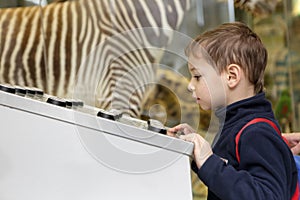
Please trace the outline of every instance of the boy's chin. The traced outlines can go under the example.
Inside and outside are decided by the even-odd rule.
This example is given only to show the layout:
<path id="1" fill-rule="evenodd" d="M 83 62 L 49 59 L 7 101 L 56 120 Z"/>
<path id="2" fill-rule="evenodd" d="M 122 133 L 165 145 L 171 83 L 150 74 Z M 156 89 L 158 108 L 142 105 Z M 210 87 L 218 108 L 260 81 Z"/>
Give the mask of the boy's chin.
<path id="1" fill-rule="evenodd" d="M 199 103 L 199 107 L 203 110 L 206 111 L 210 111 L 211 110 L 211 106 L 205 105 L 200 105 Z"/>

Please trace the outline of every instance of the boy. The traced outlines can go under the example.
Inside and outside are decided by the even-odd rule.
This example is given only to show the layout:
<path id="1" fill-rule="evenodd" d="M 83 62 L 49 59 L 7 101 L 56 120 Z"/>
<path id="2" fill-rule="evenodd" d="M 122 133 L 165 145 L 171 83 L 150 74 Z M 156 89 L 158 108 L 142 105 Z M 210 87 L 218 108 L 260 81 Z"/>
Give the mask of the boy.
<path id="1" fill-rule="evenodd" d="M 266 200 L 277 199 L 290 200 L 296 190 L 297 178 L 297 171 L 291 150 L 272 126 L 263 122 L 256 123 L 245 128 L 239 140 L 238 148 L 240 160 L 237 159 L 235 137 L 245 124 L 255 118 L 265 118 L 271 120 L 278 126 L 273 114 L 271 104 L 266 99 L 263 90 L 263 81 L 267 60 L 267 52 L 259 37 L 243 23 L 236 22 L 234 23 L 226 23 L 199 36 L 189 44 L 186 51 L 189 61 L 189 70 L 192 77 L 188 87 L 196 101 L 204 110 L 213 110 L 220 121 L 220 135 L 212 149 L 207 141 L 186 124 L 179 125 L 168 130 L 168 135 L 173 135 L 179 131 L 184 133 L 180 138 L 194 143 L 194 156 L 192 164 L 193 170 L 208 188 L 208 199 L 237 200 Z"/>

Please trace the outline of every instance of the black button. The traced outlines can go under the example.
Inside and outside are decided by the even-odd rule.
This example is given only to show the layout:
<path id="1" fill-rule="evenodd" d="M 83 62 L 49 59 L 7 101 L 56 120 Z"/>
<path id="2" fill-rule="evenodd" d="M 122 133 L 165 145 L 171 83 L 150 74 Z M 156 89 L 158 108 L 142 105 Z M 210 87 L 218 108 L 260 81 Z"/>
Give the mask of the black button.
<path id="1" fill-rule="evenodd" d="M 148 122 L 148 130 L 150 130 L 158 133 L 165 134 L 167 133 L 167 131 L 163 124 L 160 121 L 152 119 L 149 119 Z"/>
<path id="2" fill-rule="evenodd" d="M 15 92 L 15 88 L 12 86 L 8 84 L 0 84 L 0 90 L 6 92 L 14 94 Z"/>
<path id="3" fill-rule="evenodd" d="M 47 99 L 47 103 L 48 103 L 59 106 L 63 107 L 67 107 L 65 106 L 67 105 L 65 100 L 55 97 L 50 97 Z"/>

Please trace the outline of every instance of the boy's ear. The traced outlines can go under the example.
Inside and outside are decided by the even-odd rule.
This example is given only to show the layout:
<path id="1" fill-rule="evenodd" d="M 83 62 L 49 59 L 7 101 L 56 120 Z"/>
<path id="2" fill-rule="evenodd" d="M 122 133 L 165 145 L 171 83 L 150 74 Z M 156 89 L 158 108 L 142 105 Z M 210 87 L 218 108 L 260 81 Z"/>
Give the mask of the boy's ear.
<path id="1" fill-rule="evenodd" d="M 242 70 L 240 66 L 235 64 L 231 64 L 227 66 L 226 71 L 226 76 L 227 84 L 229 88 L 234 88 L 240 81 L 242 71 L 240 70 Z"/>

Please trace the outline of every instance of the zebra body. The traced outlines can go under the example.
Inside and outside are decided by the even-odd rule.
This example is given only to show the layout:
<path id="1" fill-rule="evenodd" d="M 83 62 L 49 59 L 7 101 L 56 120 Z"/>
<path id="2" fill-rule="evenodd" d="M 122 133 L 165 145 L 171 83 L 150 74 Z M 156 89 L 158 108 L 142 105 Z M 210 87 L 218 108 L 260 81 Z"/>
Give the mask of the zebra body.
<path id="1" fill-rule="evenodd" d="M 73 1 L 61 1 L 42 7 L 9 8 L 0 10 L 0 82 L 41 88 L 47 93 L 63 97 L 72 97 L 75 90 L 88 93 L 80 95 L 94 94 L 97 102 L 91 102 L 102 108 L 108 108 L 112 102 L 117 102 L 116 107 L 127 107 L 129 103 L 136 106 L 129 108 L 130 115 L 139 115 L 140 110 L 139 105 L 146 93 L 146 84 L 155 82 L 155 66 L 162 56 L 162 50 L 172 39 L 172 30 L 178 29 L 183 18 L 185 11 L 189 9 L 191 0 L 102 0 L 75 0 Z M 139 88 L 135 88 L 138 83 Z"/>

